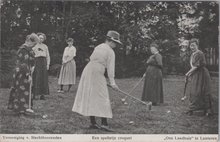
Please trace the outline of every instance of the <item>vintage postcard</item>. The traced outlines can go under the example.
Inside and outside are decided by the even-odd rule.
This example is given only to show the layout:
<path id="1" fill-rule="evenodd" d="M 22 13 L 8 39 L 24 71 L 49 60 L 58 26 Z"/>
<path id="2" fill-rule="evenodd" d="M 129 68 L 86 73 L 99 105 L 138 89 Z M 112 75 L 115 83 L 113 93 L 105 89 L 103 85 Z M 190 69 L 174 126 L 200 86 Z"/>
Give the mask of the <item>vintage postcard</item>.
<path id="1" fill-rule="evenodd" d="M 59 0 L 1 0 L 1 25 L 0 88 L 0 142 L 7 142 L 215 142 L 219 141 L 219 19 L 219 1 L 104 1 L 81 1 Z"/>

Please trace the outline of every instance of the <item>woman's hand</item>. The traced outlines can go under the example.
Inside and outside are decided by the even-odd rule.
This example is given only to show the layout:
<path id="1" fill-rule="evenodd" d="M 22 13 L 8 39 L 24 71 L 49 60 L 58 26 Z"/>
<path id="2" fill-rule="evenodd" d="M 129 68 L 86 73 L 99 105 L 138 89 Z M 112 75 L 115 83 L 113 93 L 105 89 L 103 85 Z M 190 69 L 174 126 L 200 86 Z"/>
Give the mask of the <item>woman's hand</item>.
<path id="1" fill-rule="evenodd" d="M 116 84 L 112 84 L 111 86 L 113 89 L 118 91 L 119 89 L 119 88 Z"/>
<path id="2" fill-rule="evenodd" d="M 186 73 L 185 76 L 188 77 L 193 73 L 190 71 Z"/>

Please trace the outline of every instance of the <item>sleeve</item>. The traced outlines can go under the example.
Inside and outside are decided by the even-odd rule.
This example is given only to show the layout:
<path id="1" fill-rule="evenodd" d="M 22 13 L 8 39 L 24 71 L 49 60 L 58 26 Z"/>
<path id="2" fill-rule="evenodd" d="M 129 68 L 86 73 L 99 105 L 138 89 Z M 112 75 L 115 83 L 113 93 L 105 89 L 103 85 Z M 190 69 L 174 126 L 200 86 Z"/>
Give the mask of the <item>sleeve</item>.
<path id="1" fill-rule="evenodd" d="M 65 47 L 62 58 L 62 63 L 65 63 L 66 59 L 65 61 L 66 49 Z"/>
<path id="2" fill-rule="evenodd" d="M 49 51 L 47 46 L 45 44 L 46 48 L 46 55 L 47 65 L 47 69 L 49 69 L 50 63 L 50 56 Z"/>
<path id="3" fill-rule="evenodd" d="M 34 53 L 34 56 L 37 56 L 37 45 L 35 45 L 32 49 Z"/>
<path id="4" fill-rule="evenodd" d="M 111 84 L 111 85 L 115 85 L 115 79 L 114 81 L 115 73 L 115 55 L 114 51 L 113 51 L 109 52 L 109 54 L 107 64 L 107 71 L 109 80 Z"/>
<path id="5" fill-rule="evenodd" d="M 29 72 L 29 65 L 28 67 L 29 59 L 29 55 L 26 49 L 22 48 L 17 52 L 17 69 L 16 67 L 17 72 L 20 71 L 21 72 L 25 72 L 27 75 Z"/>
<path id="6" fill-rule="evenodd" d="M 73 57 L 77 56 L 76 55 L 76 49 L 77 48 L 73 47 Z"/>
<path id="7" fill-rule="evenodd" d="M 35 54 L 33 50 L 31 50 L 30 53 L 30 59 L 29 57 L 30 62 L 30 66 L 33 67 L 35 64 L 35 59 L 34 61 Z"/>
<path id="8" fill-rule="evenodd" d="M 205 57 L 203 53 L 202 52 L 198 52 L 198 53 L 194 55 L 193 59 L 193 63 L 192 63 L 194 67 L 200 67 L 206 65 Z"/>
<path id="9" fill-rule="evenodd" d="M 147 66 L 152 64 L 152 60 L 153 56 L 152 54 L 147 60 L 145 63 L 145 67 L 147 67 Z"/>
<path id="10" fill-rule="evenodd" d="M 156 54 L 155 57 L 156 63 L 159 68 L 162 68 L 163 67 L 162 60 L 162 56 L 160 54 Z"/>

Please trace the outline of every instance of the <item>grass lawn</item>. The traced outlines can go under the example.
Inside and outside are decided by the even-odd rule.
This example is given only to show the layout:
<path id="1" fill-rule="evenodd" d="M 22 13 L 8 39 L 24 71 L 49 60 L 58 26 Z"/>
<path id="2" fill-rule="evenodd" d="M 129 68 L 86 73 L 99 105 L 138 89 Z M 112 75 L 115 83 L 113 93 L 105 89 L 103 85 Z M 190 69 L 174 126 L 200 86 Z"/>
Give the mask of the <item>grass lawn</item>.
<path id="1" fill-rule="evenodd" d="M 0 133 L 7 134 L 103 134 L 107 133 L 116 134 L 218 134 L 218 78 L 212 78 L 213 107 L 215 114 L 210 117 L 204 117 L 200 111 L 191 116 L 187 116 L 182 112 L 187 109 L 188 101 L 183 102 L 179 101 L 182 96 L 184 85 L 184 81 L 183 77 L 177 76 L 167 76 L 164 80 L 164 97 L 165 103 L 160 106 L 153 106 L 152 111 L 148 111 L 145 106 L 129 98 L 126 100 L 129 105 L 125 105 L 121 102 L 121 98 L 124 98 L 124 95 L 116 92 L 111 89 L 109 89 L 113 113 L 113 119 L 108 119 L 110 127 L 116 131 L 114 132 L 107 132 L 99 130 L 87 129 L 90 123 L 88 117 L 85 117 L 71 111 L 77 89 L 77 85 L 74 86 L 69 93 L 57 93 L 58 84 L 57 86 L 57 78 L 51 77 L 49 78 L 50 86 L 50 95 L 46 96 L 46 101 L 39 100 L 35 100 L 34 105 L 34 109 L 37 115 L 24 117 L 14 116 L 12 112 L 6 109 L 9 96 L 9 89 L 1 89 L 0 96 L 0 110 L 1 114 Z M 116 81 L 121 90 L 128 92 L 132 89 L 134 85 L 138 82 L 140 78 L 130 78 L 128 79 L 116 79 Z M 130 94 L 140 99 L 141 97 L 143 86 L 143 82 Z M 135 122 L 133 124 L 129 124 L 130 120 Z M 46 114 L 47 118 L 43 118 L 41 117 Z M 77 83 L 78 85 L 79 78 L 78 77 Z M 99 118 L 97 122 L 100 123 Z"/>

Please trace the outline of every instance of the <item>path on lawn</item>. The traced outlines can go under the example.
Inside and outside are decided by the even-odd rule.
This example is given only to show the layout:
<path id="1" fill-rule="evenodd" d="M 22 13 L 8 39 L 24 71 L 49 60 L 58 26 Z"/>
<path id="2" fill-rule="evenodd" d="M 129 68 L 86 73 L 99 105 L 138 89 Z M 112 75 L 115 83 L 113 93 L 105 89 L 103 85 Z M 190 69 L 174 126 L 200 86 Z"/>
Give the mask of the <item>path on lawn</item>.
<path id="1" fill-rule="evenodd" d="M 188 101 L 183 102 L 179 101 L 182 96 L 184 85 L 184 78 L 181 76 L 168 76 L 164 78 L 164 96 L 165 104 L 158 106 L 154 106 L 151 111 L 146 111 L 146 106 L 134 101 L 128 97 L 126 100 L 129 105 L 125 105 L 121 102 L 121 98 L 124 98 L 124 95 L 116 92 L 111 89 L 109 89 L 113 113 L 113 119 L 108 119 L 110 126 L 116 131 L 111 134 L 218 134 L 218 78 L 212 78 L 212 87 L 213 103 L 215 115 L 211 117 L 202 116 L 202 112 L 197 112 L 192 116 L 188 116 L 182 113 L 187 109 Z M 73 104 L 77 88 L 77 85 L 73 86 L 70 92 L 62 94 L 57 92 L 58 87 L 57 82 L 57 78 L 50 77 L 49 81 L 50 85 L 50 95 L 46 96 L 46 101 L 38 100 L 34 101 L 34 109 L 37 115 L 22 117 L 14 116 L 12 112 L 6 109 L 9 95 L 9 89 L 1 89 L 0 96 L 0 106 L 1 118 L 0 133 L 9 134 L 17 133 L 40 134 L 100 134 L 109 133 L 99 130 L 87 129 L 89 123 L 89 119 L 71 111 Z M 122 91 L 129 92 L 140 79 L 141 78 L 130 78 L 128 79 L 116 79 L 116 82 Z M 130 94 L 140 99 L 143 86 L 143 80 L 140 85 Z M 46 119 L 42 119 L 42 115 L 47 115 Z M 135 122 L 133 124 L 129 124 L 130 120 Z M 78 77 L 77 83 L 78 85 L 79 78 Z M 97 123 L 100 123 L 99 118 Z"/>

